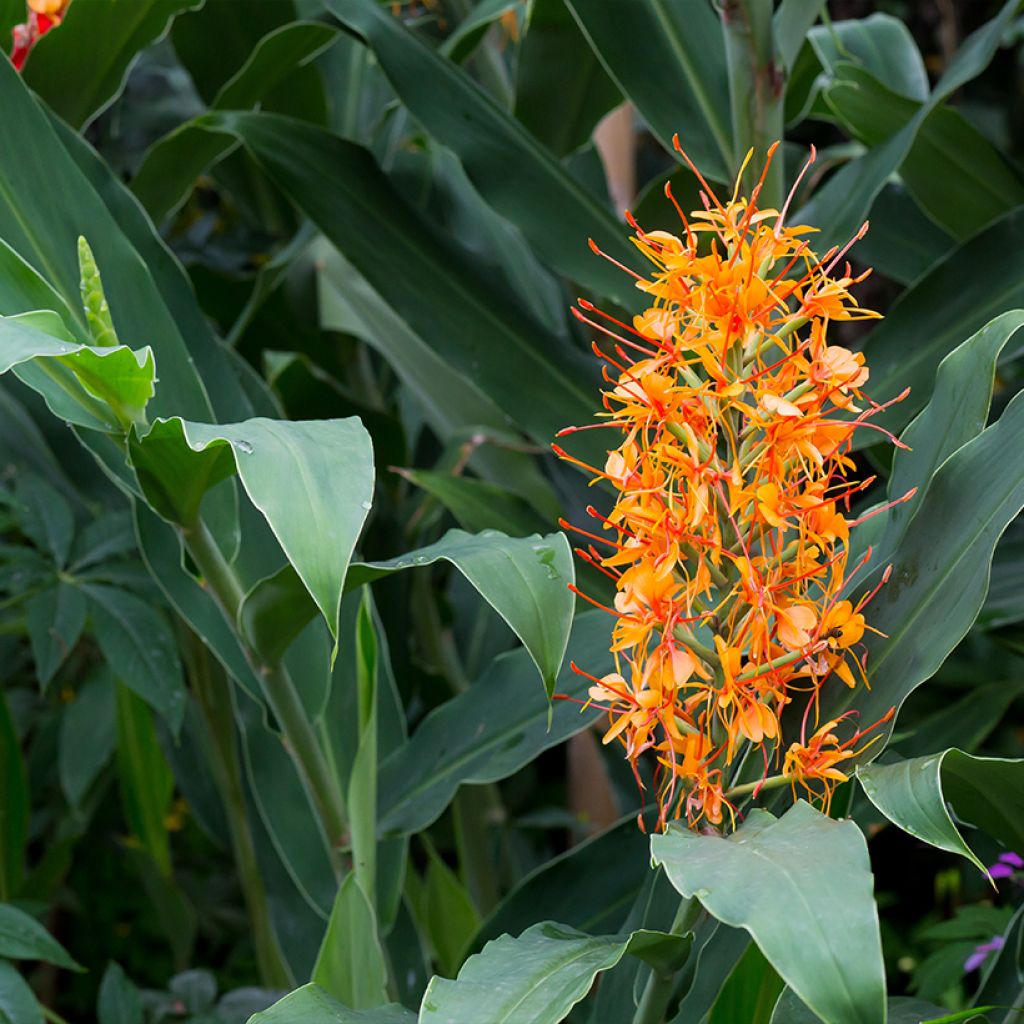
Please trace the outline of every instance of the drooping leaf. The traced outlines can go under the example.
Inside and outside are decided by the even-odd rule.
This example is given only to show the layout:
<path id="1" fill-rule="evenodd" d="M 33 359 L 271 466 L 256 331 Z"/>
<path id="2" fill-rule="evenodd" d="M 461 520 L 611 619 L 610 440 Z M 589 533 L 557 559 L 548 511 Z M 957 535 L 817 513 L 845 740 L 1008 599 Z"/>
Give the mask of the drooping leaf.
<path id="1" fill-rule="evenodd" d="M 426 566 L 443 559 L 456 567 L 510 626 L 526 647 L 549 693 L 563 659 L 572 619 L 573 599 L 567 585 L 575 580 L 569 545 L 562 534 L 511 539 L 492 530 L 475 535 L 452 529 L 439 542 L 394 559 L 373 563 L 353 563 L 345 580 L 346 591 L 403 570 Z M 287 568 L 259 583 L 246 597 L 240 616 L 250 636 L 263 637 L 263 646 L 271 654 L 284 649 L 310 619 L 310 609 L 303 599 L 293 573 Z"/>
<path id="2" fill-rule="evenodd" d="M 857 773 L 864 791 L 875 806 L 892 822 L 912 835 L 939 848 L 965 857 L 987 875 L 987 869 L 965 840 L 954 819 L 975 826 L 1013 849 L 1024 848 L 1024 761 L 972 756 L 954 748 L 937 754 L 884 764 L 878 763 L 859 767 Z"/>
<path id="3" fill-rule="evenodd" d="M 132 442 L 133 461 L 150 502 L 166 518 L 189 525 L 194 521 L 202 496 L 211 485 L 236 469 L 252 503 L 262 513 L 336 640 L 343 582 L 350 557 L 370 506 L 373 484 L 373 463 L 369 436 L 358 419 L 286 422 L 257 418 L 238 424 L 213 426 L 176 419 L 156 421 L 147 433 Z"/>
<path id="4" fill-rule="evenodd" d="M 684 897 L 695 898 L 714 916 L 728 925 L 747 929 L 778 974 L 829 1024 L 877 1024 L 885 1015 L 885 978 L 869 860 L 864 836 L 853 822 L 830 819 L 800 800 L 779 819 L 760 809 L 752 810 L 743 825 L 727 838 L 697 834 L 677 825 L 651 839 L 652 859 L 664 867 L 671 881 Z"/>
<path id="5" fill-rule="evenodd" d="M 26 913 L 11 905 L 0 902 L 0 956 L 12 959 L 39 960 L 72 970 L 82 970 L 80 966 L 49 933 L 44 927 Z"/>
<path id="6" fill-rule="evenodd" d="M 548 922 L 533 926 L 517 938 L 505 935 L 488 943 L 481 953 L 469 957 L 455 981 L 434 977 L 424 995 L 419 1018 L 420 1024 L 479 1024 L 481 1007 L 486 1006 L 489 1024 L 558 1024 L 590 989 L 597 974 L 613 967 L 627 954 L 658 963 L 683 961 L 689 949 L 691 937 L 639 931 L 626 938 L 611 936 L 591 936 L 559 924 Z"/>
<path id="7" fill-rule="evenodd" d="M 90 0 L 76 8 L 69 6 L 58 31 L 48 32 L 34 47 L 24 69 L 25 80 L 66 122 L 76 128 L 82 128 L 114 99 L 139 51 L 163 35 L 174 17 L 182 10 L 199 6 L 200 0 Z"/>

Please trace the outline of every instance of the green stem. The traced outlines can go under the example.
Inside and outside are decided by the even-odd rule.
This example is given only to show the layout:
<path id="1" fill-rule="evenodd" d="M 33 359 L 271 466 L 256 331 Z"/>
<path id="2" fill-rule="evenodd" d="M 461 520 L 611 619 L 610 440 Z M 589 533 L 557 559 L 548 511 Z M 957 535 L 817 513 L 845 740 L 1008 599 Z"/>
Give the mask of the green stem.
<path id="1" fill-rule="evenodd" d="M 234 857 L 247 908 L 261 981 L 266 988 L 290 987 L 291 979 L 272 926 L 267 896 L 259 866 L 247 811 L 230 688 L 222 671 L 212 663 L 207 648 L 193 637 L 191 667 L 192 685 L 206 722 L 210 741 L 210 765 L 224 804 Z"/>
<path id="2" fill-rule="evenodd" d="M 731 98 L 733 134 L 740 160 L 748 148 L 755 150 L 755 157 L 746 168 L 744 186 L 748 193 L 760 176 L 767 150 L 771 144 L 782 139 L 784 130 L 783 102 L 784 90 L 784 73 L 775 53 L 772 19 L 773 6 L 770 0 L 724 0 L 721 6 Z M 780 154 L 774 160 L 766 176 L 759 203 L 762 208 L 780 208 L 783 197 L 782 159 Z"/>
<path id="3" fill-rule="evenodd" d="M 662 1024 L 669 1003 L 671 999 L 678 971 L 661 971 L 653 969 L 645 987 L 633 1018 L 633 1024 Z M 696 898 L 692 897 L 681 901 L 669 932 L 674 935 L 684 935 L 692 929 L 701 911 L 701 907 Z"/>
<path id="4" fill-rule="evenodd" d="M 724 795 L 726 799 L 731 800 L 757 792 L 774 789 L 791 784 L 794 780 L 790 775 L 780 774 L 763 779 L 742 784 L 729 789 Z"/>
<path id="5" fill-rule="evenodd" d="M 330 770 L 300 697 L 285 666 L 264 664 L 253 649 L 245 644 L 248 659 L 262 682 L 265 697 L 282 731 L 286 748 L 296 764 L 308 796 L 318 816 L 327 841 L 328 854 L 336 875 L 342 876 L 342 863 L 339 850 L 343 844 L 346 831 L 344 804 L 337 782 Z M 199 521 L 182 531 L 189 553 L 233 628 L 237 631 L 237 619 L 244 593 L 239 576 L 227 561 L 204 523 Z"/>

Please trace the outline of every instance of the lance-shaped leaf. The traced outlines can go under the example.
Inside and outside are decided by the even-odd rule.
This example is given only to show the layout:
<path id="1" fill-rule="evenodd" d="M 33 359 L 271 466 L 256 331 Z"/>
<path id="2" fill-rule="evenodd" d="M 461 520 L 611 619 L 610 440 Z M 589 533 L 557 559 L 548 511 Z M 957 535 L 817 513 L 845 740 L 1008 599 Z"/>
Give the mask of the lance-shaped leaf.
<path id="1" fill-rule="evenodd" d="M 147 347 L 137 352 L 125 347 L 96 348 L 75 342 L 56 314 L 43 311 L 0 318 L 0 374 L 13 369 L 17 376 L 40 394 L 54 414 L 72 424 L 109 433 L 122 431 L 141 415 L 154 392 L 155 366 L 152 351 Z"/>
<path id="2" fill-rule="evenodd" d="M 894 556 L 891 577 L 869 606 L 869 624 L 881 633 L 868 640 L 867 670 L 872 688 L 841 693 L 835 687 L 822 695 L 823 713 L 830 718 L 855 704 L 866 724 L 879 720 L 931 676 L 971 627 L 983 605 L 988 584 L 992 554 L 999 537 L 1024 506 L 1024 453 L 1017 441 L 1024 426 L 1024 396 L 1017 395 L 997 422 L 960 448 L 942 464 L 931 481 L 926 497 Z"/>
<path id="3" fill-rule="evenodd" d="M 796 215 L 796 220 L 822 227 L 821 245 L 844 244 L 858 231 L 876 196 L 906 158 L 925 120 L 948 97 L 983 71 L 996 51 L 1005 30 L 1017 12 L 1017 0 L 1007 0 L 997 16 L 973 33 L 958 50 L 929 97 L 906 124 L 886 141 L 838 171 Z"/>
<path id="4" fill-rule="evenodd" d="M 493 530 L 474 535 L 452 529 L 439 542 L 385 562 L 353 563 L 345 580 L 346 591 L 402 570 L 426 566 L 442 560 L 456 567 L 509 625 L 526 647 L 550 694 L 563 659 L 572 621 L 574 600 L 567 586 L 575 580 L 570 548 L 563 534 L 510 538 Z M 249 636 L 271 660 L 283 652 L 311 618 L 313 611 L 303 596 L 293 572 L 287 567 L 256 585 L 246 597 L 239 616 Z"/>
<path id="5" fill-rule="evenodd" d="M 396 1004 L 365 1010 L 352 1009 L 339 1002 L 315 984 L 308 984 L 289 994 L 269 1009 L 253 1016 L 248 1024 L 416 1024 L 416 1014 Z"/>
<path id="6" fill-rule="evenodd" d="M 156 223 L 160 223 L 186 199 L 199 175 L 238 145 L 231 137 L 205 131 L 193 120 L 180 125 L 157 141 L 147 150 L 142 163 L 132 180 L 132 189 Z M 255 106 L 290 74 L 325 50 L 337 36 L 337 28 L 313 22 L 297 22 L 279 27 L 260 40 L 242 67 L 218 92 L 211 104 L 211 109 L 244 110 Z"/>
<path id="7" fill-rule="evenodd" d="M 12 905 L 0 903 L 0 958 L 39 960 L 72 970 L 82 969 L 58 942 L 36 920 Z"/>
<path id="8" fill-rule="evenodd" d="M 441 815 L 460 785 L 492 782 L 510 776 L 541 753 L 591 725 L 600 714 L 593 709 L 582 712 L 571 700 L 557 701 L 551 709 L 546 694 L 529 680 L 530 656 L 523 649 L 499 656 L 468 691 L 450 700 L 427 715 L 408 743 L 382 762 L 379 784 L 378 824 L 383 835 L 421 831 Z M 613 662 L 608 650 L 609 620 L 605 613 L 594 611 L 575 616 L 567 652 L 569 661 L 577 661 L 596 676 L 612 670 Z M 583 701 L 590 682 L 564 666 L 556 681 L 555 692 Z"/>
<path id="9" fill-rule="evenodd" d="M 300 121 L 267 114 L 219 113 L 206 115 L 203 123 L 238 135 L 270 176 L 387 301 L 421 339 L 456 370 L 466 376 L 508 416 L 535 439 L 545 445 L 566 422 L 588 420 L 594 405 L 589 362 L 542 326 L 521 306 L 494 289 L 466 254 L 448 238 L 433 230 L 385 175 L 367 149 Z M 568 232 L 563 214 L 558 230 Z M 523 193 L 524 184 L 517 180 L 516 193 Z M 394 20 L 382 11 L 380 17 L 390 23 Z M 574 237 L 586 240 L 586 229 Z M 394 21 L 396 31 L 406 32 Z"/>
<path id="10" fill-rule="evenodd" d="M 896 302 L 884 321 L 870 333 L 864 347 L 871 372 L 870 394 L 877 402 L 888 401 L 909 386 L 908 397 L 871 421 L 898 432 L 928 402 L 939 363 L 965 340 L 1006 310 L 1024 306 L 1024 256 L 1016 242 L 1024 222 L 1024 212 L 1013 211 L 940 260 Z M 869 443 L 872 439 L 857 437 L 857 445 Z"/>
<path id="11" fill-rule="evenodd" d="M 663 968 L 677 967 L 686 958 L 693 937 L 639 930 L 625 939 L 615 936 L 592 936 L 560 924 L 545 922 L 532 927 L 517 938 L 505 935 L 488 943 L 481 952 L 468 958 L 455 981 L 434 977 L 423 996 L 418 1024 L 479 1024 L 481 1008 L 486 1006 L 488 1024 L 558 1024 L 587 993 L 599 973 L 612 968 L 629 954 Z"/>
<path id="12" fill-rule="evenodd" d="M 456 153 L 480 194 L 498 212 L 518 226 L 543 260 L 573 280 L 628 307 L 636 303 L 632 281 L 609 263 L 595 259 L 583 243 L 591 236 L 605 252 L 628 264 L 635 258 L 614 215 L 584 186 L 573 178 L 547 148 L 485 93 L 461 69 L 437 55 L 429 46 L 372 0 L 329 0 L 328 7 L 348 28 L 367 42 L 403 103 L 433 137 Z"/>
<path id="13" fill-rule="evenodd" d="M 864 837 L 853 821 L 835 821 L 800 800 L 779 819 L 764 810 L 754 809 L 740 828 L 727 838 L 698 834 L 677 825 L 651 839 L 652 860 L 663 866 L 676 889 L 685 897 L 698 899 L 708 912 L 730 926 L 746 929 L 782 978 L 828 1024 L 876 1024 L 885 1018 L 885 978 L 870 862 Z"/>
<path id="14" fill-rule="evenodd" d="M 912 835 L 939 848 L 965 857 L 987 875 L 987 869 L 966 842 L 955 820 L 974 826 L 1003 842 L 1011 849 L 1024 849 L 1024 760 L 976 757 L 953 748 L 938 754 L 885 764 L 878 763 L 859 767 L 857 773 L 866 795 L 889 820 Z"/>
<path id="15" fill-rule="evenodd" d="M 288 422 L 257 418 L 239 424 L 209 425 L 174 419 L 156 421 L 146 434 L 131 439 L 132 460 L 147 498 L 161 515 L 175 523 L 193 524 L 204 492 L 215 483 L 236 470 L 253 505 L 262 513 L 304 586 L 337 640 L 338 618 L 343 582 L 354 547 L 370 506 L 373 488 L 373 460 L 369 436 L 358 419 Z"/>
<path id="16" fill-rule="evenodd" d="M 665 146 L 671 150 L 671 138 L 677 131 L 688 154 L 707 176 L 726 181 L 738 170 L 730 122 L 727 66 L 721 21 L 708 3 L 692 3 L 684 7 L 662 0 L 636 0 L 630 3 L 599 4 L 570 0 L 571 7 L 581 27 L 613 79 L 634 104 Z"/>
<path id="17" fill-rule="evenodd" d="M 68 124 L 80 129 L 116 97 L 131 65 L 140 51 L 165 33 L 173 17 L 183 10 L 200 6 L 202 0 L 133 0 L 129 5 L 122 0 L 92 0 L 75 8 L 70 5 L 58 30 L 50 32 L 35 45 L 24 70 L 26 81 Z"/>

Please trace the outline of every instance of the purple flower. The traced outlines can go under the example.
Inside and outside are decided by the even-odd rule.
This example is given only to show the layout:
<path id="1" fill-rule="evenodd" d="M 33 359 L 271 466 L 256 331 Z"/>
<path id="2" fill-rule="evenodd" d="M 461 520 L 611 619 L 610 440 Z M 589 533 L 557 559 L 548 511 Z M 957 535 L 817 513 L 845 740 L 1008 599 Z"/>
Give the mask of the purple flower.
<path id="1" fill-rule="evenodd" d="M 1003 948 L 1005 941 L 1003 936 L 994 936 L 990 941 L 976 946 L 974 951 L 967 959 L 964 964 L 965 973 L 969 973 L 981 967 L 984 963 L 990 953 L 997 952 Z"/>
<path id="2" fill-rule="evenodd" d="M 1008 851 L 999 855 L 997 863 L 989 867 L 989 874 L 994 879 L 1005 879 L 1012 878 L 1016 871 L 1024 869 L 1024 860 L 1016 852 Z"/>

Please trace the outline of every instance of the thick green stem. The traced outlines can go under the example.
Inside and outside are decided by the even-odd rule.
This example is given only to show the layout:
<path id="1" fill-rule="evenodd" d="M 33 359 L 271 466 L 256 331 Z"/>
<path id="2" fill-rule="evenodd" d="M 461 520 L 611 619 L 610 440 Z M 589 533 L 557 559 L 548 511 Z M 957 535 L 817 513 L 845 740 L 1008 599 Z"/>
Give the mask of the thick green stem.
<path id="1" fill-rule="evenodd" d="M 662 1024 L 674 989 L 678 971 L 661 971 L 654 969 L 648 979 L 633 1018 L 633 1024 Z M 681 901 L 675 917 L 669 930 L 672 935 L 684 935 L 692 929 L 702 909 L 697 899 L 692 897 Z"/>
<path id="2" fill-rule="evenodd" d="M 796 780 L 792 776 L 781 774 L 735 786 L 724 793 L 726 800 L 733 800 L 739 797 L 766 790 L 772 790 L 790 784 Z"/>
<path id="3" fill-rule="evenodd" d="M 346 822 L 343 799 L 294 684 L 285 666 L 265 664 L 243 640 L 250 663 L 262 681 L 265 696 L 282 732 L 286 748 L 296 764 L 308 796 L 318 816 L 327 841 L 329 855 L 336 874 L 342 875 L 342 863 L 339 850 L 346 834 Z M 237 616 L 244 594 L 241 582 L 233 568 L 227 561 L 204 523 L 200 520 L 182 532 L 189 553 L 232 626 L 237 632 Z"/>
<path id="4" fill-rule="evenodd" d="M 191 673 L 192 686 L 206 721 L 210 742 L 209 752 L 211 768 L 224 805 L 236 867 L 246 903 L 261 982 L 266 988 L 290 987 L 291 980 L 272 926 L 269 907 L 248 818 L 230 689 L 223 672 L 213 664 L 205 646 L 196 641 L 192 644 Z"/>
<path id="5" fill-rule="evenodd" d="M 724 0 L 721 7 L 729 75 L 734 139 L 741 160 L 747 149 L 753 148 L 755 156 L 745 171 L 744 190 L 748 193 L 761 175 L 768 147 L 783 138 L 784 126 L 783 106 L 785 75 L 783 67 L 775 52 L 772 20 L 773 6 L 771 0 Z M 781 154 L 774 159 L 765 179 L 759 202 L 762 208 L 780 208 L 783 197 L 783 171 Z"/>

